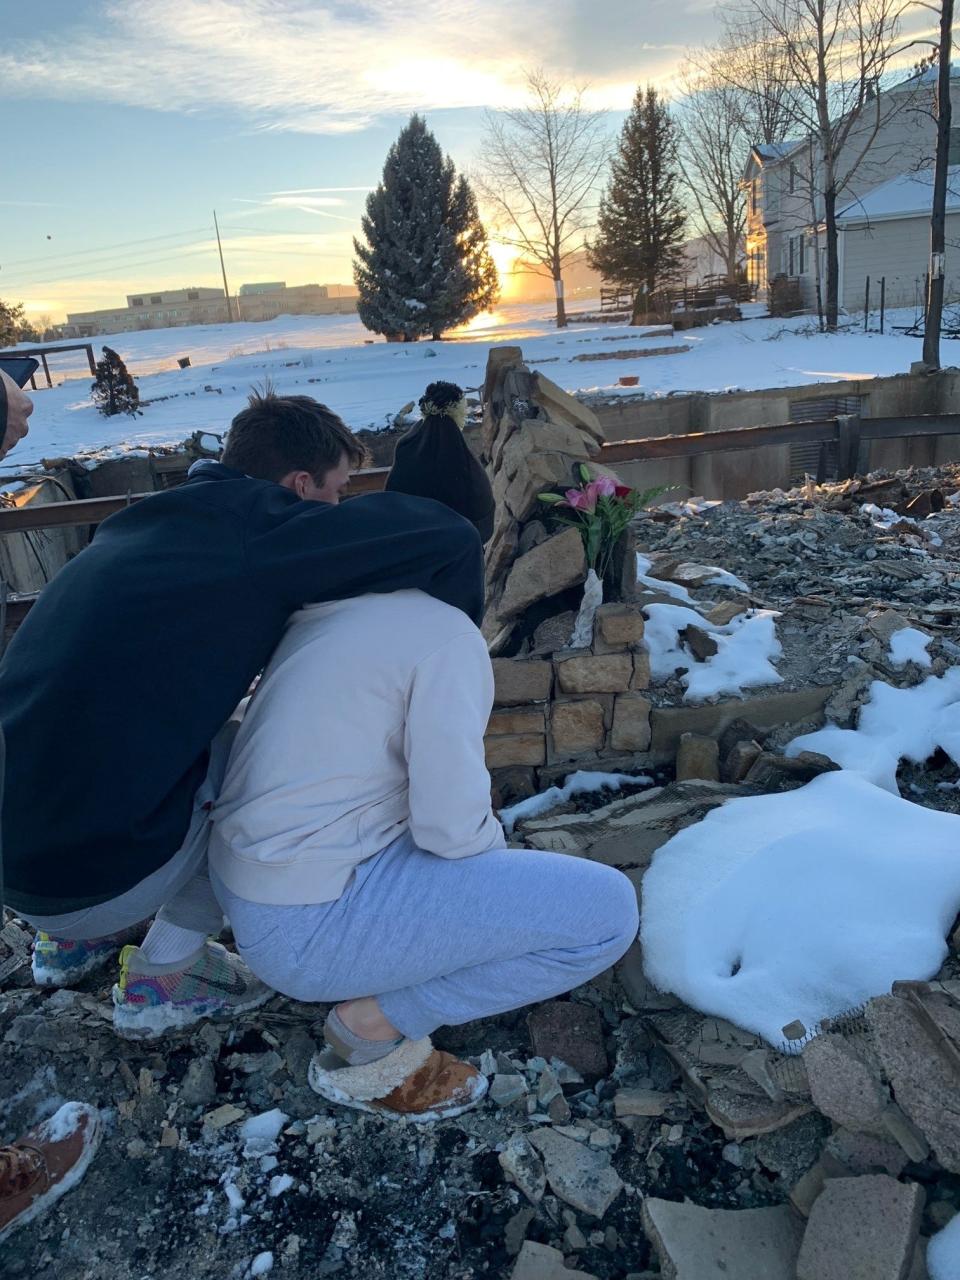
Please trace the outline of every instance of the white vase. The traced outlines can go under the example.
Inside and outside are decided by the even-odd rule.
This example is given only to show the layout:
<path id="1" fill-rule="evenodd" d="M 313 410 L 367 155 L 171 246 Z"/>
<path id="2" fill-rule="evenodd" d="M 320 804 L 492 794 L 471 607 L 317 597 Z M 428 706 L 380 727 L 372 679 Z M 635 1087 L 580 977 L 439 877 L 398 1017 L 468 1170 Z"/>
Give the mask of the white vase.
<path id="1" fill-rule="evenodd" d="M 587 648 L 592 644 L 595 614 L 603 601 L 603 583 L 592 567 L 588 572 L 584 587 L 583 597 L 572 634 L 568 642 L 569 648 Z"/>

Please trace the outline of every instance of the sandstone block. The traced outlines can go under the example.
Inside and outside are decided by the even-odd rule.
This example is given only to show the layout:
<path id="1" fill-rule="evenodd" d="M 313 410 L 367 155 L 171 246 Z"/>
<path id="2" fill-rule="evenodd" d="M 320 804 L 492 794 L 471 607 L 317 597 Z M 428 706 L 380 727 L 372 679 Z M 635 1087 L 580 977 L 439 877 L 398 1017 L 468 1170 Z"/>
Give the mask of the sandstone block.
<path id="1" fill-rule="evenodd" d="M 602 425 L 594 411 L 539 372 L 535 372 L 533 376 L 535 380 L 536 398 L 554 421 L 569 422 L 581 428 L 598 443 L 603 443 L 606 438 Z"/>
<path id="2" fill-rule="evenodd" d="M 545 709 L 543 705 L 528 707 L 520 707 L 505 709 L 493 709 L 485 732 L 487 737 L 517 734 L 545 733 Z"/>
<path id="3" fill-rule="evenodd" d="M 615 699 L 610 745 L 614 750 L 625 751 L 645 751 L 650 743 L 651 734 L 650 723 L 651 705 L 648 699 L 637 693 L 622 693 Z"/>
<path id="4" fill-rule="evenodd" d="M 509 573 L 505 589 L 498 610 L 500 616 L 506 619 L 517 615 L 536 601 L 546 599 L 583 582 L 586 576 L 586 562 L 582 540 L 578 529 L 571 527 L 535 547 L 515 561 Z"/>
<path id="5" fill-rule="evenodd" d="M 682 639 L 697 661 L 704 662 L 717 654 L 719 647 L 715 638 L 701 627 L 694 625 L 688 625 L 681 634 Z"/>
<path id="6" fill-rule="evenodd" d="M 923 1208 L 924 1195 L 920 1185 L 902 1183 L 886 1175 L 867 1175 L 862 1177 L 829 1179 L 813 1204 L 797 1262 L 796 1280 L 904 1280 L 912 1261 Z"/>
<path id="7" fill-rule="evenodd" d="M 610 650 L 629 648 L 639 644 L 644 638 L 644 619 L 639 607 L 626 604 L 611 603 L 601 605 L 597 612 L 595 627 L 595 638 Z M 605 651 L 598 648 L 597 652 Z"/>
<path id="8" fill-rule="evenodd" d="M 706 616 L 708 621 L 715 626 L 725 626 L 736 617 L 745 612 L 750 607 L 747 603 L 734 600 L 728 600 L 718 603 Z"/>
<path id="9" fill-rule="evenodd" d="M 499 463 L 510 479 L 529 466 L 531 456 L 540 452 L 562 453 L 586 461 L 589 456 L 587 441 L 582 432 L 571 425 L 551 422 L 541 419 L 522 421 L 520 429 L 512 434 L 503 448 Z"/>
<path id="10" fill-rule="evenodd" d="M 535 1053 L 548 1060 L 555 1057 L 572 1067 L 587 1079 L 596 1079 L 606 1074 L 608 1063 L 604 1040 L 603 1024 L 599 1012 L 592 1006 L 573 1001 L 554 1000 L 539 1004 L 527 1017 L 528 1028 Z"/>
<path id="11" fill-rule="evenodd" d="M 724 782 L 739 783 L 743 781 L 756 761 L 762 754 L 762 749 L 759 744 L 752 740 L 748 741 L 742 740 L 734 745 L 727 755 L 720 773 Z"/>
<path id="12" fill-rule="evenodd" d="M 603 745 L 605 731 L 603 706 L 595 700 L 585 699 L 576 701 L 554 703 L 551 712 L 551 731 L 554 750 L 557 754 L 574 755 L 581 752 L 596 750 Z"/>
<path id="13" fill-rule="evenodd" d="M 553 674 L 552 663 L 537 659 L 493 658 L 492 662 L 495 684 L 495 702 L 498 706 L 513 705 L 531 702 L 543 701 L 549 698 L 552 688 Z"/>
<path id="14" fill-rule="evenodd" d="M 614 693 L 628 690 L 633 676 L 633 657 L 626 653 L 603 655 L 584 653 L 583 655 L 553 660 L 560 690 L 569 694 L 592 693 Z"/>
<path id="15" fill-rule="evenodd" d="M 529 766 L 509 766 L 494 770 L 491 779 L 491 803 L 495 811 L 505 806 L 529 797 L 538 791 L 535 767 Z"/>
<path id="16" fill-rule="evenodd" d="M 676 781 L 686 781 L 697 779 L 712 781 L 719 781 L 719 748 L 716 739 L 687 733 L 681 737 L 676 760 Z"/>
<path id="17" fill-rule="evenodd" d="M 546 741 L 543 733 L 526 733 L 485 738 L 485 753 L 487 769 L 494 769 L 517 765 L 537 766 L 545 763 L 546 753 Z"/>
<path id="18" fill-rule="evenodd" d="M 651 672 L 649 654 L 643 651 L 633 653 L 634 672 L 630 688 L 634 690 L 645 690 L 649 688 L 651 681 Z"/>
<path id="19" fill-rule="evenodd" d="M 736 1210 L 711 1210 L 686 1202 L 680 1203 L 649 1197 L 643 1203 L 643 1226 L 661 1260 L 661 1274 L 674 1280 L 704 1280 L 708 1277 L 729 1277 L 734 1280 L 794 1280 L 801 1228 L 788 1207 Z"/>
<path id="20" fill-rule="evenodd" d="M 584 460 L 582 456 L 551 450 L 530 452 L 526 461 L 509 480 L 504 495 L 504 505 L 511 516 L 522 522 L 544 510 L 539 498 L 541 492 L 558 487 L 566 489 L 576 482 L 575 467 Z M 497 475 L 508 475 L 504 470 Z"/>

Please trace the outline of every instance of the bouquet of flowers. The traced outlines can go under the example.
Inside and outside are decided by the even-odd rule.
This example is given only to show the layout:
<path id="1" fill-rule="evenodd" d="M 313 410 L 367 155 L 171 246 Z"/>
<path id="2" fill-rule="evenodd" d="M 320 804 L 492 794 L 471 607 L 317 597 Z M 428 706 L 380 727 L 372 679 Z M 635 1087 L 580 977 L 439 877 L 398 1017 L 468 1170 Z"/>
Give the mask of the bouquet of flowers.
<path id="1" fill-rule="evenodd" d="M 581 482 L 578 487 L 567 489 L 563 495 L 549 492 L 538 495 L 541 502 L 549 506 L 556 517 L 566 523 L 579 525 L 584 545 L 588 567 L 602 581 L 608 578 L 615 549 L 628 524 L 640 510 L 667 490 L 667 485 L 640 491 L 618 483 L 606 476 L 593 477 L 588 467 L 582 463 L 578 465 Z"/>

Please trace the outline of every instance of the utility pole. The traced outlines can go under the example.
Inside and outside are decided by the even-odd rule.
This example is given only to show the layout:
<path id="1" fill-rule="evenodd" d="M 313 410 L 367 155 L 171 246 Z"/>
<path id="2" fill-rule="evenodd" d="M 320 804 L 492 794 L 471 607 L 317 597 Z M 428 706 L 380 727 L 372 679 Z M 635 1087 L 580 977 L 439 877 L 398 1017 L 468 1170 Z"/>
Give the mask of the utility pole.
<path id="1" fill-rule="evenodd" d="M 217 221 L 216 211 L 213 212 L 216 234 L 224 287 L 227 311 L 227 316 L 228 322 L 232 322 L 234 319 L 230 302 L 230 295 L 227 280 L 221 243 L 219 229 Z"/>
<path id="2" fill-rule="evenodd" d="M 938 82 L 936 108 L 937 140 L 931 227 L 931 244 L 929 278 L 922 360 L 925 371 L 940 370 L 940 338 L 944 294 L 945 226 L 949 149 L 952 111 L 951 102 L 951 58 L 954 0 L 941 0 Z"/>

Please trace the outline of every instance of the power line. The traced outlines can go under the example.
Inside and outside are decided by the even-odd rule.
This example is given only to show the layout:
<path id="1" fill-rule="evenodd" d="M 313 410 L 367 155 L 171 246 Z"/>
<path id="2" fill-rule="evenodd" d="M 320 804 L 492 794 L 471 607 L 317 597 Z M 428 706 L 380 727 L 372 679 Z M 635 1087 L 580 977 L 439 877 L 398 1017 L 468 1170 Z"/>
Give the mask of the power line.
<path id="1" fill-rule="evenodd" d="M 53 262 L 63 261 L 82 256 L 112 253 L 117 249 L 142 244 L 150 243 L 208 232 L 209 228 L 204 227 L 122 242 L 118 242 L 102 248 L 79 250 L 57 255 L 41 255 L 31 258 L 9 260 L 0 265 L 5 267 L 28 265 L 38 262 L 48 266 Z"/>

